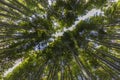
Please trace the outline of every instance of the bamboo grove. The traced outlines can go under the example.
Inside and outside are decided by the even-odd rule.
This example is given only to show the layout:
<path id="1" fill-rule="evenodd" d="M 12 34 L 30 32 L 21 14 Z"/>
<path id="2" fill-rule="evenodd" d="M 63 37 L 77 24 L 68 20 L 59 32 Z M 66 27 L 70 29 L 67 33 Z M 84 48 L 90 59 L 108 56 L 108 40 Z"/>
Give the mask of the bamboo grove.
<path id="1" fill-rule="evenodd" d="M 120 80 L 120 1 L 116 2 L 111 2 L 107 0 L 0 0 L 0 80 Z M 79 16 L 85 16 L 91 9 L 99 9 L 102 13 L 98 15 L 96 13 L 95 15 L 85 19 L 86 20 L 80 20 L 76 25 L 75 21 L 77 21 Z M 22 58 L 22 62 L 12 71 L 8 75 L 4 76 L 5 71 L 14 66 L 15 61 Z M 73 25 L 75 26 L 73 30 L 66 30 Z M 63 33 L 62 35 L 58 36 L 59 32 Z"/>

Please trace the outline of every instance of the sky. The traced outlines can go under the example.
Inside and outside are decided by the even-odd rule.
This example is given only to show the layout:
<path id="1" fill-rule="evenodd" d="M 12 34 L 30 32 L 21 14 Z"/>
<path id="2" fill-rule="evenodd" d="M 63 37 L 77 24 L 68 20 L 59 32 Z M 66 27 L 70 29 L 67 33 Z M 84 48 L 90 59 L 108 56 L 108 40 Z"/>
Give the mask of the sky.
<path id="1" fill-rule="evenodd" d="M 17 59 L 19 60 L 16 60 L 14 65 L 11 69 L 10 67 L 7 71 L 6 70 L 3 76 L 7 76 L 7 74 L 13 71 L 18 65 L 22 63 L 22 59 Z"/>

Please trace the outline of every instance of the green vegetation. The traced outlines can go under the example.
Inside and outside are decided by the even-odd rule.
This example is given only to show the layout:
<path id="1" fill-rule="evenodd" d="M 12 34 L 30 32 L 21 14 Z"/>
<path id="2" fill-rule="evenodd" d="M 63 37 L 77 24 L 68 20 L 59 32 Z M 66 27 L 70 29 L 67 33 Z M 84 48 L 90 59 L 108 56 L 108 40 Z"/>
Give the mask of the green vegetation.
<path id="1" fill-rule="evenodd" d="M 106 0 L 0 0 L 0 80 L 120 80 L 120 0 L 117 2 L 109 2 Z M 98 15 L 97 14 L 86 19 L 80 20 L 77 24 L 75 23 L 78 19 L 79 16 L 84 16 L 93 9 L 99 9 L 102 13 Z M 5 71 L 9 69 L 10 67 L 14 66 L 15 61 L 19 59 L 23 59 L 22 63 L 6 76 L 3 75 Z M 76 27 L 72 30 L 68 30 L 64 31 L 65 27 L 67 29 L 74 25 Z M 59 35 L 58 31 L 64 34 L 63 35 L 56 37 L 52 35 Z M 50 39 L 55 39 L 51 42 Z"/>

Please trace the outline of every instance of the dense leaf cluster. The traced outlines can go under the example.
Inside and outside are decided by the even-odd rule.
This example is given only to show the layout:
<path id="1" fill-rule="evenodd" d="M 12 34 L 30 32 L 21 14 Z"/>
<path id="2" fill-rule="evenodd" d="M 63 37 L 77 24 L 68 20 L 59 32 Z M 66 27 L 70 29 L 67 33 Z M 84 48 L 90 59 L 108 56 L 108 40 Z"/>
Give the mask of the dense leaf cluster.
<path id="1" fill-rule="evenodd" d="M 119 80 L 120 78 L 120 0 L 116 3 L 109 2 L 106 0 L 0 0 L 0 79 L 7 80 Z M 87 14 L 91 9 L 101 9 L 105 14 L 95 15 L 85 20 L 81 20 L 76 24 L 75 22 L 78 20 L 79 16 L 83 16 Z M 7 69 L 13 66 L 16 60 L 23 59 L 22 63 L 6 76 L 3 75 Z M 71 28 L 72 24 L 76 26 L 71 31 L 66 29 Z M 60 31 L 63 35 L 56 37 Z"/>

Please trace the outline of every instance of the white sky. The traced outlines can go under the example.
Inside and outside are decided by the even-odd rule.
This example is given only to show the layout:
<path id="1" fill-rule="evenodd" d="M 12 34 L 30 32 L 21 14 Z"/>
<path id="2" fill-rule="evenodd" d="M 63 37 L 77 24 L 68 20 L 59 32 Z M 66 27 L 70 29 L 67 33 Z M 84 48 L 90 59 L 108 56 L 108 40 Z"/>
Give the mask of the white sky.
<path id="1" fill-rule="evenodd" d="M 5 71 L 3 75 L 4 77 L 8 75 L 8 73 L 12 72 L 18 65 L 22 63 L 22 59 L 17 59 L 19 60 L 16 60 L 14 65 L 11 69 L 10 67 L 7 71 Z"/>
<path id="2" fill-rule="evenodd" d="M 118 0 L 109 0 L 107 1 L 114 2 L 118 2 Z"/>
<path id="3" fill-rule="evenodd" d="M 85 16 L 79 16 L 77 21 L 73 22 L 76 24 L 74 24 L 70 27 L 66 29 L 66 28 L 63 29 L 65 30 L 61 32 L 57 32 L 51 36 L 59 37 L 57 36 L 62 36 L 64 32 L 68 31 L 72 31 L 78 23 L 82 20 L 88 19 L 89 18 L 95 15 L 99 15 L 104 13 L 99 9 L 93 9 L 89 11 L 88 12 Z"/>

